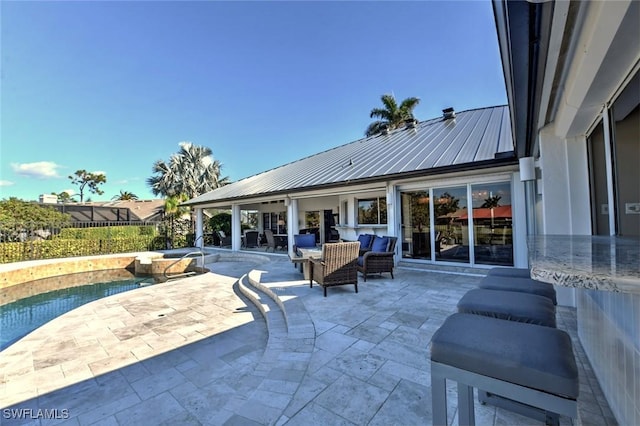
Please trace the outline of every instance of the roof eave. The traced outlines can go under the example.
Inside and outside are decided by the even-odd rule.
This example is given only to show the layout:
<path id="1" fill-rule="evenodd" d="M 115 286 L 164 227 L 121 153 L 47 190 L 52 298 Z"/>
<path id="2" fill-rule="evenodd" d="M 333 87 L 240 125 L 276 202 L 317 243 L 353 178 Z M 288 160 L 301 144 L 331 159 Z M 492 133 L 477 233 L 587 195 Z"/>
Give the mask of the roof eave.
<path id="1" fill-rule="evenodd" d="M 518 158 L 525 157 L 533 155 L 536 135 L 539 127 L 538 120 L 546 60 L 545 54 L 549 41 L 554 2 L 536 3 L 518 0 L 493 0 L 494 15 L 503 67 L 515 146 Z"/>
<path id="2" fill-rule="evenodd" d="M 398 173 L 330 183 L 321 184 L 265 193 L 260 193 L 244 196 L 220 198 L 220 199 L 202 201 L 190 200 L 181 204 L 187 206 L 195 207 L 206 205 L 234 204 L 239 202 L 253 200 L 265 197 L 289 196 L 297 193 L 321 190 L 325 190 L 367 184 L 384 182 L 403 179 L 409 179 L 417 177 L 438 175 L 477 170 L 482 170 L 504 166 L 517 165 L 518 161 L 515 155 L 506 157 L 468 163 L 456 164 L 449 166 Z"/>

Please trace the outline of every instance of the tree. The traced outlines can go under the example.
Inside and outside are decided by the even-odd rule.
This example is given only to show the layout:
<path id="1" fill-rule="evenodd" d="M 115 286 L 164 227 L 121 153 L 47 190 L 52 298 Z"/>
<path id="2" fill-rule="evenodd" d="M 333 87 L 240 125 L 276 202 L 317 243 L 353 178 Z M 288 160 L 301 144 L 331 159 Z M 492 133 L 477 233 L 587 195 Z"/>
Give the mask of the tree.
<path id="1" fill-rule="evenodd" d="M 74 185 L 78 185 L 79 189 L 80 203 L 84 202 L 84 192 L 85 188 L 89 190 L 89 192 L 100 195 L 104 193 L 99 187 L 99 185 L 106 183 L 106 176 L 101 173 L 90 173 L 83 169 L 81 170 L 77 170 L 74 175 L 68 177 Z"/>
<path id="2" fill-rule="evenodd" d="M 32 202 L 23 201 L 15 197 L 11 197 L 7 199 L 0 200 L 0 222 L 4 223 L 29 222 L 45 223 L 50 224 L 59 225 L 68 223 L 70 219 L 70 214 L 62 213 L 55 208 L 49 205 L 44 205 Z"/>
<path id="3" fill-rule="evenodd" d="M 482 203 L 481 208 L 488 208 L 492 209 L 495 208 L 500 207 L 500 203 L 498 202 L 500 201 L 502 197 L 498 195 L 494 196 L 490 196 L 489 198 L 485 199 L 483 205 Z"/>
<path id="4" fill-rule="evenodd" d="M 11 196 L 8 200 L 4 199 L 0 201 L 0 240 L 7 241 L 23 241 L 32 237 L 45 238 L 51 235 L 52 231 L 56 228 L 63 227 L 71 222 L 71 215 L 59 212 L 54 207 L 31 202 L 27 202 Z"/>
<path id="5" fill-rule="evenodd" d="M 152 170 L 155 175 L 147 179 L 147 183 L 151 188 L 153 194 L 165 197 L 184 195 L 189 199 L 205 193 L 229 183 L 228 177 L 220 177 L 222 165 L 219 161 L 212 158 L 211 148 L 195 145 L 190 142 L 181 142 L 180 151 L 172 155 L 168 163 L 158 159 L 153 165 Z"/>
<path id="6" fill-rule="evenodd" d="M 370 113 L 370 118 L 379 118 L 380 120 L 374 122 L 369 125 L 365 132 L 365 136 L 371 136 L 375 134 L 380 133 L 385 126 L 390 130 L 396 129 L 405 125 L 405 120 L 414 119 L 413 110 L 419 103 L 421 99 L 414 97 L 410 97 L 403 100 L 399 106 L 396 101 L 394 96 L 389 94 L 381 95 L 381 100 L 385 108 L 373 108 Z"/>
<path id="7" fill-rule="evenodd" d="M 124 201 L 137 200 L 140 198 L 137 195 L 133 193 L 128 191 L 124 191 L 120 190 L 120 193 L 112 198 L 112 200 Z"/>
<path id="8" fill-rule="evenodd" d="M 169 221 L 169 228 L 166 237 L 166 243 L 167 249 L 175 247 L 176 232 L 175 231 L 176 223 L 179 219 L 190 211 L 189 207 L 184 207 L 180 204 L 187 200 L 187 196 L 183 195 L 170 196 L 165 199 L 164 209 L 165 219 Z"/>
<path id="9" fill-rule="evenodd" d="M 58 199 L 58 202 L 65 203 L 74 202 L 76 201 L 72 198 L 76 196 L 74 195 L 70 195 L 67 191 L 63 191 L 59 193 L 52 192 L 51 195 L 56 195 Z"/>

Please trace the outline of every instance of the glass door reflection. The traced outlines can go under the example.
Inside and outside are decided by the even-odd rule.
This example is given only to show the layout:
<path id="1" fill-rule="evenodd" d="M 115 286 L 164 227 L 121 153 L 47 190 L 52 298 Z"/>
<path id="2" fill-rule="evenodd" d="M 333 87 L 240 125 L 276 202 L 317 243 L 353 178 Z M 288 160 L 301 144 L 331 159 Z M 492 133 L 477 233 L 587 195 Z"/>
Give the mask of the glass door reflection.
<path id="1" fill-rule="evenodd" d="M 428 191 L 414 191 L 410 192 L 402 192 L 401 195 L 402 250 L 402 258 L 431 259 L 430 228 L 430 203 Z"/>
<path id="2" fill-rule="evenodd" d="M 435 244 L 436 260 L 440 261 L 468 263 L 470 261 L 469 248 L 469 235 L 467 209 L 467 186 L 460 187 L 437 188 L 433 190 L 434 202 L 435 230 Z"/>
<path id="3" fill-rule="evenodd" d="M 500 183 L 472 185 L 474 241 L 474 262 L 478 264 L 486 264 L 512 266 L 513 262 L 512 208 L 511 203 L 511 187 L 509 182 Z"/>

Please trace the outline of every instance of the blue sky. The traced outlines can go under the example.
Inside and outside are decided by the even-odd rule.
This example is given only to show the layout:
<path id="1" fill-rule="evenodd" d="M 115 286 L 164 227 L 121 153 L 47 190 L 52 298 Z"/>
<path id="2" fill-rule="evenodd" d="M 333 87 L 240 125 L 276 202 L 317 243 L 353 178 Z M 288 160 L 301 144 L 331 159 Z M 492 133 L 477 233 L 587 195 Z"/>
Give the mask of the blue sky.
<path id="1" fill-rule="evenodd" d="M 507 103 L 490 1 L 350 2 L 207 2 L 168 1 L 98 2 L 1 2 L 1 58 L 0 199 L 12 196 L 35 201 L 40 194 L 75 189 L 67 177 L 79 169 L 104 172 L 107 178 L 103 195 L 89 195 L 93 201 L 108 200 L 122 191 L 131 191 L 143 199 L 154 198 L 145 182 L 158 158 L 167 161 L 183 140 L 210 147 L 223 166 L 222 174 L 234 181 L 363 137 L 372 108 L 381 106 L 380 95 L 391 92 L 399 101 L 414 95 L 422 100 L 414 112 L 419 121 L 439 116 L 442 109 L 451 106 L 458 111 Z"/>

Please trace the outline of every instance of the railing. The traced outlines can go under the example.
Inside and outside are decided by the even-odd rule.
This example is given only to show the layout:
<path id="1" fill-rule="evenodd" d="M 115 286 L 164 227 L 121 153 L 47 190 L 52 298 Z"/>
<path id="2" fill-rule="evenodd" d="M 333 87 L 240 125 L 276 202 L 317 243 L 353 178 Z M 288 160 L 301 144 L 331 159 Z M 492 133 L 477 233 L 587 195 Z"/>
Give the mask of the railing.
<path id="1" fill-rule="evenodd" d="M 168 274 L 169 269 L 184 259 L 192 255 L 201 255 L 201 267 L 204 268 L 205 263 L 204 252 L 200 250 L 196 251 L 189 252 L 185 254 L 181 257 L 167 266 L 164 271 L 163 275 L 166 280 L 181 278 L 194 275 L 197 273 L 194 271 L 188 271 L 180 273 L 176 273 L 171 275 Z"/>

